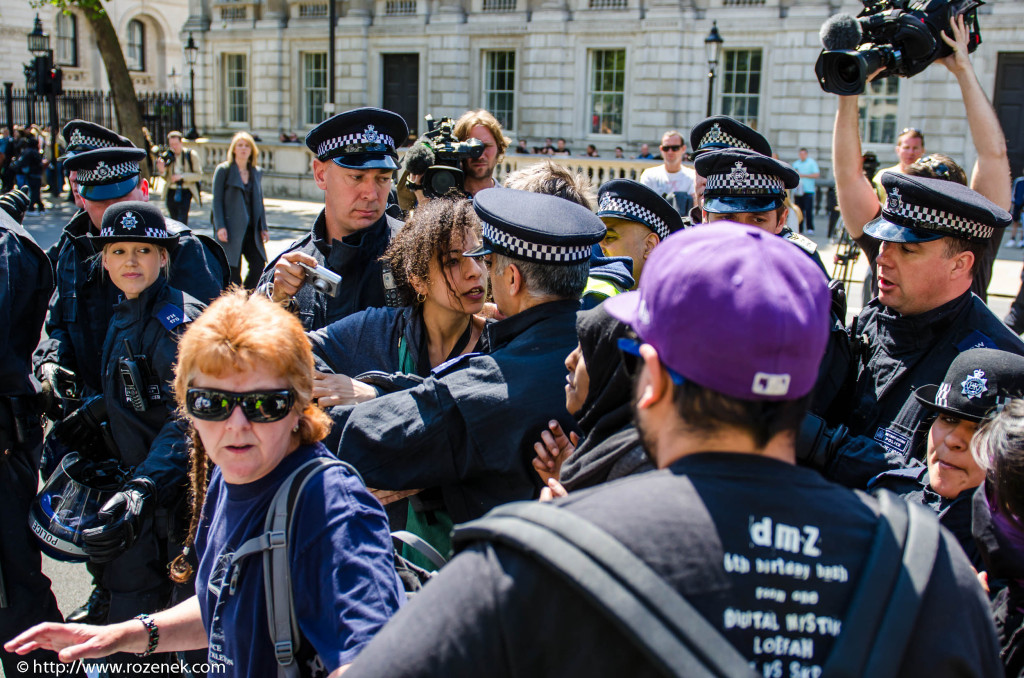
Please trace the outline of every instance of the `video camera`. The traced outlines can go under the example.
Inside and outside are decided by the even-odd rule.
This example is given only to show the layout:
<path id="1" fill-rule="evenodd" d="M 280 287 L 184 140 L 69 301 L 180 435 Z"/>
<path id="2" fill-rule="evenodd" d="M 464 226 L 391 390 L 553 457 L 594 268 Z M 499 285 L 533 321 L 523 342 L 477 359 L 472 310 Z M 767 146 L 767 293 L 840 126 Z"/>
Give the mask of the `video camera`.
<path id="1" fill-rule="evenodd" d="M 952 50 L 941 38 L 941 31 L 949 32 L 951 18 L 964 15 L 968 33 L 968 51 L 973 52 L 982 42 L 976 13 L 983 0 L 863 0 L 865 7 L 856 19 L 846 14 L 833 15 L 823 24 L 819 34 L 824 48 L 815 65 L 815 72 L 822 90 L 840 95 L 856 95 L 864 91 L 868 77 L 878 69 L 882 69 L 877 78 L 893 76 L 910 77 L 921 72 L 935 60 L 952 54 Z"/>
<path id="2" fill-rule="evenodd" d="M 420 184 L 426 197 L 433 198 L 448 196 L 453 193 L 464 198 L 463 184 L 465 176 L 462 166 L 464 160 L 480 158 L 486 147 L 480 140 L 472 138 L 460 142 L 453 134 L 454 120 L 449 117 L 444 117 L 439 121 L 435 121 L 430 114 L 424 117 L 429 129 L 424 135 L 409 151 L 406 156 L 406 171 L 411 174 L 423 174 Z"/>
<path id="3" fill-rule="evenodd" d="M 155 145 L 151 147 L 150 152 L 165 163 L 165 165 L 169 166 L 173 164 L 175 160 L 175 154 L 167 145 Z"/>

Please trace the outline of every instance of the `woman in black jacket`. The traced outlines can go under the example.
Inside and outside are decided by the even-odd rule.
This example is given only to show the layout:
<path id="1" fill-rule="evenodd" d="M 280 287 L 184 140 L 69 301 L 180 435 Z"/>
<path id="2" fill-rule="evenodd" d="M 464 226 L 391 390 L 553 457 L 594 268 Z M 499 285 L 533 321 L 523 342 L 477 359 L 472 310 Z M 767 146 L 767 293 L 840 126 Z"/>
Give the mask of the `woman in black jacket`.
<path id="1" fill-rule="evenodd" d="M 231 270 L 231 282 L 243 285 L 241 274 L 241 257 L 245 257 L 248 267 L 244 288 L 255 289 L 267 260 L 264 243 L 269 239 L 261 185 L 262 171 L 256 164 L 259 150 L 252 136 L 246 132 L 238 132 L 233 137 L 227 152 L 227 161 L 217 166 L 214 175 L 213 198 L 213 220 L 216 238 L 223 245 Z"/>

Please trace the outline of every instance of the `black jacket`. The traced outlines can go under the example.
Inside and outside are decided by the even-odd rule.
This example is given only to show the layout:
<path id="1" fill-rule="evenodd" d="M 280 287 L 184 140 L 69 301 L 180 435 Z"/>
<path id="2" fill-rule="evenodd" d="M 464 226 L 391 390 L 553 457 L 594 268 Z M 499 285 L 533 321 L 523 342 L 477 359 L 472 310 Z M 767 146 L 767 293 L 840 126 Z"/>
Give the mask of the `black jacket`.
<path id="1" fill-rule="evenodd" d="M 339 293 L 336 297 L 327 296 L 308 285 L 303 285 L 294 297 L 298 307 L 298 314 L 307 332 L 319 329 L 348 315 L 367 308 L 391 305 L 386 297 L 382 264 L 379 260 L 387 248 L 393 236 L 404 224 L 385 213 L 374 225 L 339 240 L 329 239 L 326 228 L 325 212 L 321 211 L 310 233 L 292 244 L 282 255 L 296 250 L 305 253 L 342 277 Z M 257 289 L 269 296 L 274 273 L 273 269 L 281 254 L 266 266 Z"/>

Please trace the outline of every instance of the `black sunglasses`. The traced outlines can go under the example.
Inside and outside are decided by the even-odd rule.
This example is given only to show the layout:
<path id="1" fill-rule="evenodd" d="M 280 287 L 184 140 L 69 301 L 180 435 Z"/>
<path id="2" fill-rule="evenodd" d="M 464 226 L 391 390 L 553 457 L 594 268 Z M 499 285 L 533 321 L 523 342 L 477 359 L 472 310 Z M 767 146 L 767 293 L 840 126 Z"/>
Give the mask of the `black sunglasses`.
<path id="1" fill-rule="evenodd" d="M 243 393 L 198 388 L 189 388 L 186 397 L 186 408 L 189 414 L 197 419 L 208 421 L 223 421 L 229 418 L 236 406 L 240 406 L 247 419 L 253 423 L 269 423 L 281 420 L 289 414 L 295 402 L 295 393 L 290 390 L 255 391 Z"/>
<path id="2" fill-rule="evenodd" d="M 673 152 L 679 151 L 683 147 L 680 145 L 661 145 L 661 150 Z"/>

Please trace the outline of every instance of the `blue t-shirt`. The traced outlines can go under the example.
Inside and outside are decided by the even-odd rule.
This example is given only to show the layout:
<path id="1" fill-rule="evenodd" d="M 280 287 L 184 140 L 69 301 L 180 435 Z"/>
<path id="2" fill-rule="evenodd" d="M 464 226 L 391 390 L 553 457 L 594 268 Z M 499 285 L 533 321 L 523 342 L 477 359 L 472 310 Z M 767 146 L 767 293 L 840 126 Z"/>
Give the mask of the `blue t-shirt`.
<path id="1" fill-rule="evenodd" d="M 360 480 L 343 467 L 333 466 L 310 479 L 296 505 L 289 547 L 295 616 L 301 630 L 329 672 L 351 662 L 406 599 L 393 565 L 393 549 L 384 510 Z M 220 676 L 272 675 L 276 662 L 268 630 L 261 554 L 239 560 L 240 569 L 235 588 L 231 590 L 230 556 L 245 541 L 262 533 L 270 501 L 283 480 L 303 463 L 317 456 L 332 456 L 319 444 L 299 447 L 265 477 L 245 485 L 228 485 L 216 467 L 212 475 L 195 544 L 199 563 L 195 588 L 209 642 L 209 662 L 225 667 Z"/>
<path id="2" fill-rule="evenodd" d="M 792 163 L 792 167 L 800 174 L 816 174 L 820 173 L 819 167 L 814 159 L 809 156 L 806 160 L 796 160 Z M 807 178 L 801 177 L 800 181 L 804 194 L 813 194 L 815 190 L 816 180 L 812 178 Z"/>

